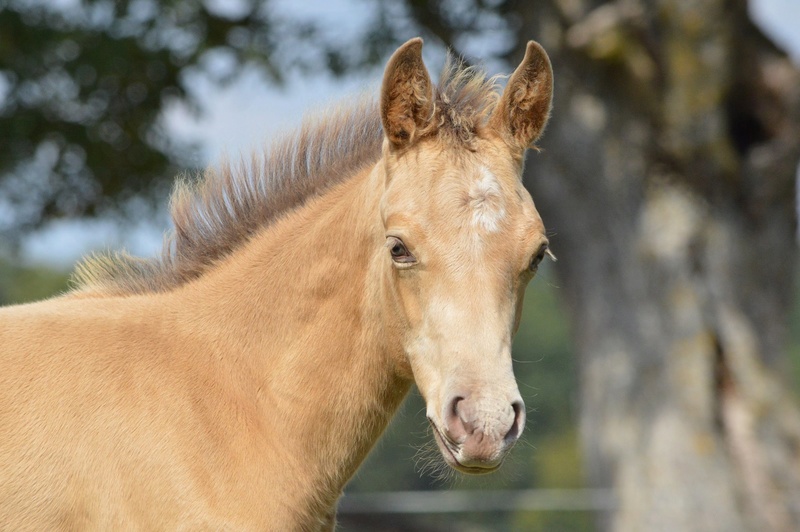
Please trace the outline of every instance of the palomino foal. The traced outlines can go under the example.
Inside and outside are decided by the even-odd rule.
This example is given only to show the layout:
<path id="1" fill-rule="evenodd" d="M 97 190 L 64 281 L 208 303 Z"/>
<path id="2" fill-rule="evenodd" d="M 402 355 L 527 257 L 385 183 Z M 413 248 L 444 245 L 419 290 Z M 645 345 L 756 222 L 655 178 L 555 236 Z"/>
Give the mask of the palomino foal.
<path id="1" fill-rule="evenodd" d="M 549 115 L 553 74 L 545 52 L 533 41 L 501 96 L 481 72 L 450 64 L 437 87 L 432 84 L 421 58 L 422 41 L 414 38 L 395 52 L 386 69 L 379 103 L 346 107 L 304 128 L 248 165 L 209 172 L 197 186 L 178 185 L 171 204 L 175 226 L 161 257 L 145 261 L 121 253 L 87 260 L 77 272 L 78 288 L 64 297 L 0 310 L 0 530 L 59 529 L 315 530 L 332 528 L 337 498 L 414 381 L 425 399 L 433 434 L 448 465 L 469 474 L 496 470 L 524 428 L 525 412 L 512 372 L 511 341 L 519 320 L 524 288 L 548 250 L 543 224 L 520 179 L 525 151 L 540 136 Z"/>

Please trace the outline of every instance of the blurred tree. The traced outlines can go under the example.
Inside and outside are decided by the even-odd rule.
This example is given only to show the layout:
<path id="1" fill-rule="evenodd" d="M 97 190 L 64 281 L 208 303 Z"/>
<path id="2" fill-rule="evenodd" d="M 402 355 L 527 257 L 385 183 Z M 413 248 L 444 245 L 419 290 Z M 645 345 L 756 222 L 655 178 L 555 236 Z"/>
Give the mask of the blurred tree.
<path id="1" fill-rule="evenodd" d="M 620 507 L 599 522 L 620 530 L 800 530 L 800 416 L 779 375 L 785 368 L 786 326 L 796 265 L 795 173 L 800 149 L 800 76 L 787 59 L 749 20 L 746 0 L 536 0 L 410 0 L 374 3 L 357 44 L 330 40 L 312 22 L 277 20 L 268 3 L 242 2 L 237 14 L 221 13 L 198 1 L 83 1 L 75 14 L 59 14 L 28 2 L 0 0 L 0 67 L 4 97 L 0 113 L 0 200 L 24 206 L 20 226 L 34 226 L 46 216 L 90 214 L 165 177 L 168 160 L 181 153 L 154 125 L 164 101 L 187 96 L 182 74 L 221 53 L 234 67 L 254 63 L 276 81 L 284 68 L 327 68 L 337 74 L 376 61 L 395 44 L 418 32 L 462 52 L 516 63 L 529 37 L 538 39 L 552 55 L 557 83 L 554 115 L 540 155 L 527 169 L 526 179 L 553 237 L 580 362 L 582 437 L 590 484 L 616 488 Z M 311 55 L 299 52 L 312 37 L 319 45 Z"/>
<path id="2" fill-rule="evenodd" d="M 0 219 L 0 235 L 17 237 L 48 219 L 124 211 L 127 200 L 134 196 L 163 197 L 177 167 L 188 165 L 193 147 L 177 144 L 166 135 L 158 120 L 162 108 L 179 99 L 197 108 L 187 87 L 187 72 L 202 72 L 220 83 L 231 79 L 246 65 L 257 66 L 269 81 L 280 83 L 289 69 L 326 69 L 336 74 L 378 61 L 385 46 L 379 33 L 366 31 L 358 36 L 360 45 L 330 40 L 315 21 L 284 17 L 267 2 L 252 0 L 230 3 L 189 0 L 79 0 L 59 6 L 35 0 L 0 0 L 0 208 L 14 214 Z"/>
<path id="3" fill-rule="evenodd" d="M 527 39 L 538 38 L 553 57 L 556 79 L 555 111 L 540 154 L 527 169 L 526 180 L 549 228 L 557 232 L 552 245 L 562 259 L 557 269 L 568 301 L 581 368 L 581 431 L 590 484 L 616 488 L 619 509 L 599 519 L 602 525 L 620 530 L 800 530 L 800 414 L 780 375 L 786 368 L 787 323 L 796 268 L 796 172 L 800 147 L 800 76 L 787 59 L 750 21 L 745 0 L 621 0 L 616 2 L 551 0 L 492 2 L 507 17 L 514 44 L 506 56 L 517 60 Z M 468 32 L 449 21 L 448 2 L 408 2 L 416 22 L 445 41 L 458 44 Z"/>
<path id="4" fill-rule="evenodd" d="M 539 157 L 527 169 L 526 180 L 549 228 L 558 232 L 553 244 L 564 260 L 558 263 L 581 363 L 581 426 L 586 467 L 591 485 L 616 489 L 620 507 L 599 519 L 601 527 L 622 530 L 800 530 L 800 413 L 785 381 L 787 330 L 796 268 L 796 175 L 800 149 L 800 73 L 750 20 L 746 0 L 659 0 L 421 1 L 409 0 L 387 7 L 385 34 L 408 35 L 407 23 L 466 54 L 491 31 L 504 35 L 496 56 L 516 65 L 528 39 L 537 38 L 552 56 L 556 77 L 554 114 Z"/>

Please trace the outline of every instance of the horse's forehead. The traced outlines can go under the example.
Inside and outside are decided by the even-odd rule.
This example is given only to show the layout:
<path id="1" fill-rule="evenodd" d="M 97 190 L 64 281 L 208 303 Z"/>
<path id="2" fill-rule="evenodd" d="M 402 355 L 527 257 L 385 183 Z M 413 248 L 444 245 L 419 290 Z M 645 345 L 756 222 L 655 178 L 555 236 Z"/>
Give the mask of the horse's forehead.
<path id="1" fill-rule="evenodd" d="M 467 233 L 489 237 L 496 233 L 517 232 L 520 226 L 537 225 L 538 215 L 528 193 L 522 187 L 518 165 L 509 158 L 490 151 L 486 153 L 450 153 L 441 150 L 437 153 L 423 152 L 413 159 L 413 168 L 404 168 L 405 179 L 393 180 L 393 191 L 390 195 L 390 210 L 412 216 L 444 239 L 449 235 L 460 237 Z"/>
<path id="2" fill-rule="evenodd" d="M 440 178 L 428 196 L 429 208 L 446 225 L 453 225 L 477 234 L 494 234 L 523 222 L 530 212 L 532 205 L 529 195 L 520 193 L 521 183 L 518 176 L 508 166 L 492 164 L 492 161 L 481 160 L 473 164 L 449 169 Z"/>

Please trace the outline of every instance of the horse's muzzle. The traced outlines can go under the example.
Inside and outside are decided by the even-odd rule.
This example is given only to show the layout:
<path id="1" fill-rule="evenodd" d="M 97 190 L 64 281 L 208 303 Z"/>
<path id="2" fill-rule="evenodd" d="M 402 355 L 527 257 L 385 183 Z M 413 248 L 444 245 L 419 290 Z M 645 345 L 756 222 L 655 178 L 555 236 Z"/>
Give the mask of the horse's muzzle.
<path id="1" fill-rule="evenodd" d="M 520 397 L 504 405 L 495 400 L 479 398 L 473 400 L 467 396 L 455 396 L 449 401 L 442 428 L 431 420 L 436 440 L 442 454 L 449 465 L 462 472 L 476 474 L 492 472 L 498 468 L 509 450 L 515 444 L 523 430 L 525 422 L 525 407 Z"/>

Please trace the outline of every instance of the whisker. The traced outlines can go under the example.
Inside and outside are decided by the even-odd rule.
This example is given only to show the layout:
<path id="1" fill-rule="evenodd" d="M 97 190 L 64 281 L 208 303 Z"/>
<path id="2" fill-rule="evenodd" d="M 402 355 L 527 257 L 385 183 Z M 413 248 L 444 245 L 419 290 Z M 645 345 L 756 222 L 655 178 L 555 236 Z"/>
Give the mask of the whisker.
<path id="1" fill-rule="evenodd" d="M 527 383 L 523 381 L 519 381 L 521 382 L 518 382 L 518 386 L 524 387 L 539 392 L 540 390 L 541 389 L 533 385 Z"/>

